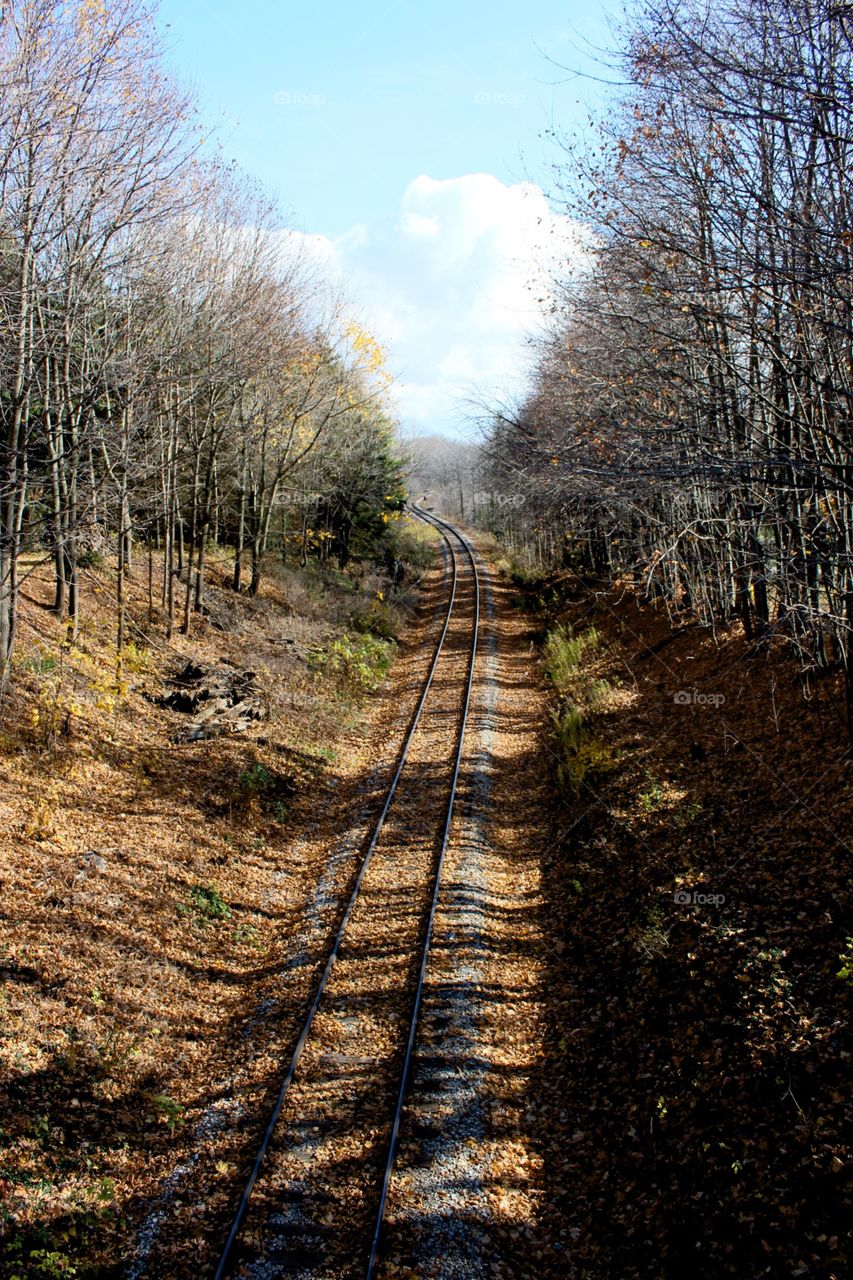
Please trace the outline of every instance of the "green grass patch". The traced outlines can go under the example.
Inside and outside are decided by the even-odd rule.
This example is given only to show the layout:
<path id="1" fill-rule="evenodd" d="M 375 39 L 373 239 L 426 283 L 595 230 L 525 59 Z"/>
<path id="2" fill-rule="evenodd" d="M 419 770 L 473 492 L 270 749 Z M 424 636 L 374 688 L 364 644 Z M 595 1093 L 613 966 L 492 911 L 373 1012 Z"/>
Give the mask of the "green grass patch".
<path id="1" fill-rule="evenodd" d="M 614 750 L 591 733 L 581 712 L 570 703 L 564 702 L 551 710 L 552 730 L 552 742 L 555 749 L 557 786 L 561 795 L 577 798 L 585 785 L 589 786 L 619 768 L 619 756 Z"/>
<path id="2" fill-rule="evenodd" d="M 605 679 L 594 677 L 584 669 L 585 661 L 597 653 L 602 642 L 594 626 L 579 633 L 561 623 L 547 633 L 543 649 L 544 671 L 559 696 L 551 710 L 552 740 L 556 756 L 556 771 L 558 791 L 561 795 L 576 798 L 584 787 L 614 771 L 620 763 L 618 754 L 592 731 L 589 718 L 604 710 L 613 690 Z"/>
<path id="3" fill-rule="evenodd" d="M 564 693 L 571 688 L 579 673 L 582 661 L 598 649 L 600 642 L 599 636 L 594 626 L 579 634 L 575 634 L 571 628 L 560 625 L 547 634 L 543 652 L 546 674 L 558 692 Z"/>

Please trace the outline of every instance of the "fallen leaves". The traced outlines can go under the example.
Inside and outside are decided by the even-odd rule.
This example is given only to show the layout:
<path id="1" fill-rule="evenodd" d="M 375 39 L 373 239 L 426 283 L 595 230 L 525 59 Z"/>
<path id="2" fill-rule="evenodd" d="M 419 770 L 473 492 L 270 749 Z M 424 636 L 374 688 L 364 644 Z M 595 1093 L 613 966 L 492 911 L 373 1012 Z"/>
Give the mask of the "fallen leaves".
<path id="1" fill-rule="evenodd" d="M 834 973 L 850 905 L 848 832 L 851 828 L 848 755 L 839 722 L 830 720 L 820 697 L 805 705 L 782 656 L 750 657 L 737 637 L 690 639 L 691 683 L 726 696 L 719 708 L 689 711 L 673 704 L 682 637 L 672 638 L 666 617 L 635 603 L 630 593 L 596 600 L 580 592 L 568 620 L 596 624 L 605 647 L 588 676 L 613 680 L 628 668 L 638 696 L 600 726 L 624 762 L 610 784 L 591 790 L 558 824 L 578 820 L 548 870 L 554 941 L 550 951 L 551 1055 L 539 1082 L 547 1112 L 542 1128 L 548 1183 L 559 1191 L 545 1214 L 544 1233 L 552 1245 L 568 1245 L 578 1275 L 643 1280 L 653 1276 L 846 1275 L 852 1188 L 842 1178 L 851 1154 L 845 1100 L 850 1050 L 850 996 Z M 777 732 L 763 683 L 775 683 L 776 714 L 798 730 L 794 738 Z M 545 1274 L 565 1274 L 558 1250 Z"/>

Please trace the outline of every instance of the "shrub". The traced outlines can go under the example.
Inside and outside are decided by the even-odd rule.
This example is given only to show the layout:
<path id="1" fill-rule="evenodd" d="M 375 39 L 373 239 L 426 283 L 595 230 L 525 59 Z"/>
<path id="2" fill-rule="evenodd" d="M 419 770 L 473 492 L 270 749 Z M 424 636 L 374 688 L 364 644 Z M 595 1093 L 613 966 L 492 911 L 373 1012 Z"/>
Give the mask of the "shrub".
<path id="1" fill-rule="evenodd" d="M 26 1280 L 26 1277 L 43 1277 L 47 1280 L 69 1280 L 79 1274 L 77 1268 L 66 1254 L 49 1248 L 39 1248 L 29 1253 L 26 1259 L 27 1267 L 26 1276 L 17 1272 L 12 1275 L 11 1280 Z"/>
<path id="2" fill-rule="evenodd" d="M 170 1096 L 162 1094 L 152 1096 L 152 1102 L 159 1116 L 163 1119 L 169 1130 L 170 1134 L 174 1134 L 175 1128 L 185 1122 L 185 1107 Z"/>
<path id="3" fill-rule="evenodd" d="M 383 599 L 381 595 L 377 595 L 371 603 L 369 608 L 355 611 L 351 617 L 350 624 L 353 629 L 362 634 L 370 634 L 384 640 L 397 640 L 401 627 L 401 619 L 399 611 L 391 604 Z"/>
<path id="4" fill-rule="evenodd" d="M 848 986 L 853 987 L 853 936 L 846 939 L 846 947 L 839 957 L 842 963 L 842 967 L 837 971 L 836 976 Z"/>
<path id="5" fill-rule="evenodd" d="M 587 692 L 587 700 L 590 706 L 593 710 L 605 707 L 614 692 L 614 687 L 604 678 L 594 679 Z"/>
<path id="6" fill-rule="evenodd" d="M 273 776 L 269 770 L 259 762 L 255 762 L 247 769 L 241 773 L 238 780 L 241 793 L 246 799 L 251 799 L 269 792 L 273 783 Z"/>
<path id="7" fill-rule="evenodd" d="M 100 567 L 104 560 L 104 556 L 100 549 L 93 546 L 86 546 L 78 551 L 77 556 L 77 564 L 80 569 L 94 569 Z"/>
<path id="8" fill-rule="evenodd" d="M 660 807 L 664 799 L 664 793 L 663 788 L 659 780 L 652 775 L 647 775 L 648 789 L 640 795 L 639 800 L 644 811 L 648 814 L 650 814 Z"/>
<path id="9" fill-rule="evenodd" d="M 581 713 L 572 704 L 565 703 L 551 710 L 553 740 L 556 750 L 556 771 L 558 787 L 561 793 L 569 793 L 576 798 L 579 794 L 584 783 L 591 783 L 616 769 L 619 764 L 618 756 L 608 745 L 591 736 Z"/>
<path id="10" fill-rule="evenodd" d="M 152 670 L 152 657 L 150 649 L 131 640 L 126 642 L 122 651 L 122 662 L 124 670 L 131 674 L 146 674 Z"/>
<path id="11" fill-rule="evenodd" d="M 427 528 L 401 521 L 396 521 L 387 526 L 386 539 L 386 550 L 391 559 L 397 558 L 406 566 L 417 571 L 423 571 L 430 568 L 435 559 L 435 543 L 433 535 Z"/>
<path id="12" fill-rule="evenodd" d="M 548 633 L 543 650 L 546 674 L 559 692 L 565 692 L 571 685 L 579 670 L 582 659 L 596 650 L 599 644 L 599 636 L 594 627 L 576 636 L 571 629 L 561 625 Z"/>
<path id="13" fill-rule="evenodd" d="M 231 913 L 230 908 L 215 885 L 206 885 L 196 884 L 191 887 L 188 894 L 188 901 L 179 905 L 178 911 L 184 915 L 190 914 L 200 923 L 230 919 Z"/>
<path id="14" fill-rule="evenodd" d="M 309 665 L 314 671 L 321 672 L 335 681 L 343 692 L 357 695 L 374 691 L 388 672 L 394 655 L 395 647 L 393 641 L 380 639 L 370 634 L 355 634 L 348 632 L 331 643 L 326 650 L 317 650 L 311 655 Z"/>
<path id="15" fill-rule="evenodd" d="M 289 802 L 295 793 L 296 785 L 293 777 L 278 774 L 261 763 L 256 761 L 240 774 L 238 779 L 239 799 L 246 808 L 256 805 L 264 811 L 272 815 L 275 821 L 282 822 L 286 819 Z"/>
<path id="16" fill-rule="evenodd" d="M 531 591 L 542 586 L 547 576 L 547 571 L 534 563 L 521 552 L 507 551 L 505 555 L 497 560 L 496 565 L 497 572 L 502 576 L 508 577 L 515 586 L 524 591 Z"/>

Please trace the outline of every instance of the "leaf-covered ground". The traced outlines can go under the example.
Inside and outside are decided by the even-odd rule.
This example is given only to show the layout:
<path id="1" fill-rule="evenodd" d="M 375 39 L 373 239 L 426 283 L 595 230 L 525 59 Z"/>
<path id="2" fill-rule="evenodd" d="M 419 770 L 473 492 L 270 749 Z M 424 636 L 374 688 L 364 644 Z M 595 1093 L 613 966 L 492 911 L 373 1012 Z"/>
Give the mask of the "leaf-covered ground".
<path id="1" fill-rule="evenodd" d="M 562 738 L 541 724 L 534 646 L 521 611 L 498 683 L 516 718 L 503 739 L 507 768 L 494 779 L 493 838 L 512 875 L 531 874 L 536 885 L 501 964 L 518 962 L 531 988 L 514 1023 L 508 1007 L 527 985 L 494 979 L 495 1041 L 513 1059 L 490 1122 L 501 1152 L 529 1153 L 528 1163 L 494 1161 L 494 1275 L 681 1280 L 684 1276 L 842 1279 L 849 1274 L 850 755 L 832 679 L 805 687 L 782 650 L 751 650 L 736 632 L 714 637 L 630 594 L 559 583 L 541 615 L 547 629 L 585 644 L 551 647 Z M 278 1078 L 281 971 L 327 869 L 330 831 L 346 832 L 376 764 L 376 742 L 393 751 L 404 701 L 417 687 L 415 652 L 405 646 L 364 736 L 356 704 L 334 695 L 310 656 L 341 637 L 340 616 L 377 612 L 377 583 L 271 582 L 257 604 L 239 605 L 225 632 L 201 621 L 169 648 L 147 629 L 145 573 L 135 575 L 132 608 L 139 629 L 118 693 L 110 666 L 110 573 L 92 577 L 83 642 L 70 654 L 46 608 L 50 584 L 36 573 L 28 582 L 24 641 L 14 701 L 4 707 L 0 840 L 0 1278 L 129 1275 L 140 1231 L 175 1168 L 186 1171 L 174 1186 L 156 1275 L 184 1275 L 211 1247 L 255 1132 L 203 1128 L 237 1095 L 250 1110 Z M 189 657 L 255 672 L 273 715 L 246 734 L 189 744 L 177 733 L 179 717 L 155 703 Z M 544 761 L 561 781 L 553 815 L 539 785 Z M 497 615 L 512 615 L 511 592 L 502 592 Z"/>
<path id="2" fill-rule="evenodd" d="M 560 704 L 573 699 L 585 709 L 583 762 L 566 774 L 545 873 L 551 935 L 549 1044 L 536 1104 L 545 1159 L 543 1271 L 593 1280 L 700 1277 L 811 1277 L 838 1280 L 850 1274 L 851 1185 L 849 1107 L 851 984 L 844 957 L 850 951 L 850 883 L 853 780 L 838 691 L 831 681 L 803 686 L 794 663 L 781 650 L 751 649 L 737 632 L 713 636 L 636 600 L 634 594 L 591 590 L 566 580 L 549 602 L 547 626 L 563 623 L 575 636 L 595 630 Z M 556 777 L 559 745 L 550 741 Z"/>
<path id="3" fill-rule="evenodd" d="M 199 1126 L 216 1117 L 216 1084 L 252 1056 L 240 1086 L 263 1096 L 279 1060 L 266 1060 L 264 1042 L 247 1054 L 247 1022 L 260 1017 L 284 954 L 324 871 L 323 850 L 298 844 L 320 808 L 333 824 L 340 795 L 336 756 L 356 754 L 377 639 L 364 646 L 365 625 L 379 621 L 386 634 L 394 621 L 384 580 L 355 564 L 353 576 L 276 569 L 253 601 L 224 590 L 229 567 L 214 554 L 209 570 L 211 611 L 220 625 L 196 616 L 189 638 L 177 633 L 168 645 L 156 598 L 149 618 L 146 563 L 140 560 L 129 583 L 131 644 L 118 681 L 114 664 L 113 576 L 108 564 L 87 573 L 80 641 L 71 648 L 50 609 L 50 565 L 28 567 L 14 684 L 0 717 L 0 1278 L 127 1276 L 141 1221 L 176 1166 L 192 1164 Z M 245 733 L 192 742 L 185 733 L 189 718 L 159 704 L 188 660 L 252 673 L 270 714 Z M 316 658 L 345 643 L 358 664 L 326 673 Z M 228 1196 L 236 1178 L 226 1152 L 206 1193 Z M 195 1249 L 189 1240 L 175 1274 L 184 1274 Z"/>

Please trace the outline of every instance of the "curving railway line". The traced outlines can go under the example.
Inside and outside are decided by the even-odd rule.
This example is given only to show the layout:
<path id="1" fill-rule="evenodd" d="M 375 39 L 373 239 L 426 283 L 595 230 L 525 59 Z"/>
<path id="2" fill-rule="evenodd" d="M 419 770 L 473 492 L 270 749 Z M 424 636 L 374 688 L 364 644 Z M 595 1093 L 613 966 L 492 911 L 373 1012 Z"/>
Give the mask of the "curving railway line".
<path id="1" fill-rule="evenodd" d="M 446 852 L 450 841 L 476 664 L 480 614 L 480 587 L 475 554 L 463 534 L 438 517 L 413 507 L 414 514 L 440 531 L 444 542 L 449 584 L 447 606 L 436 647 L 383 803 L 221 1251 L 214 1280 L 238 1275 L 255 1280 L 286 1276 L 327 1280 L 376 1276 L 381 1257 L 385 1211 L 418 1035 L 418 1024 Z"/>

